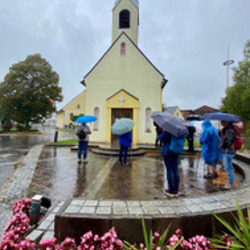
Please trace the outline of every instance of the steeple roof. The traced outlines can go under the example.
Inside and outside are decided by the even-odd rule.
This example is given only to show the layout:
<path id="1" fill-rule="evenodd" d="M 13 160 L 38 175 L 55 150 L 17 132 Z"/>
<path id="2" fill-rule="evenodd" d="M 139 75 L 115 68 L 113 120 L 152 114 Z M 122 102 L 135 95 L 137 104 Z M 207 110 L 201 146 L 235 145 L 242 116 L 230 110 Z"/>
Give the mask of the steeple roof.
<path id="1" fill-rule="evenodd" d="M 139 10 L 139 1 L 137 0 L 129 0 L 136 6 Z M 117 4 L 122 0 L 116 0 L 115 4 L 114 5 L 114 9 L 117 5 Z"/>

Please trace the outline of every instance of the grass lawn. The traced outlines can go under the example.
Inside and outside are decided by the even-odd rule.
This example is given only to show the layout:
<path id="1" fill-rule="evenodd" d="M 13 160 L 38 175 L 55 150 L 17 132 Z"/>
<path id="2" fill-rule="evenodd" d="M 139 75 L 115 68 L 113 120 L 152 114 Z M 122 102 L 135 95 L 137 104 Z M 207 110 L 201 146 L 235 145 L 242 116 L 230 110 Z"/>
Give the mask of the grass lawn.
<path id="1" fill-rule="evenodd" d="M 78 143 L 78 139 L 76 138 L 74 139 L 70 139 L 58 141 L 57 143 L 51 142 L 50 143 L 50 144 L 59 145 L 68 145 L 77 144 Z"/>

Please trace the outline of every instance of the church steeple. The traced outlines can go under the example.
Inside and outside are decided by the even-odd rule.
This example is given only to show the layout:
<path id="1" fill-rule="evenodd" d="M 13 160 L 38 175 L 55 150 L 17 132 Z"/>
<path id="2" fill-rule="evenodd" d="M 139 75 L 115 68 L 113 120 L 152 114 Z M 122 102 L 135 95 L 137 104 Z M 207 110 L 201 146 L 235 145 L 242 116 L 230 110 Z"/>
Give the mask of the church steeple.
<path id="1" fill-rule="evenodd" d="M 114 42 L 117 37 L 123 32 L 125 32 L 136 45 L 138 44 L 138 38 L 139 16 L 139 4 L 138 0 L 116 0 L 113 10 L 112 9 L 113 15 L 113 19 L 112 38 L 112 42 Z"/>

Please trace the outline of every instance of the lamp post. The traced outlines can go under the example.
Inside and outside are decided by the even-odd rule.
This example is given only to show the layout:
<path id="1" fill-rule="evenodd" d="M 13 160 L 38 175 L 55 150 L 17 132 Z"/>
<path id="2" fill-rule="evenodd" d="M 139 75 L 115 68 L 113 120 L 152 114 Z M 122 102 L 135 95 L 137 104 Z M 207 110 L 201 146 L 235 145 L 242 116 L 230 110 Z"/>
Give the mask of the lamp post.
<path id="1" fill-rule="evenodd" d="M 229 47 L 228 45 L 227 56 L 227 60 L 222 64 L 225 66 L 227 66 L 226 77 L 226 88 L 230 87 L 229 86 L 229 66 L 234 63 L 234 60 L 229 60 Z"/>

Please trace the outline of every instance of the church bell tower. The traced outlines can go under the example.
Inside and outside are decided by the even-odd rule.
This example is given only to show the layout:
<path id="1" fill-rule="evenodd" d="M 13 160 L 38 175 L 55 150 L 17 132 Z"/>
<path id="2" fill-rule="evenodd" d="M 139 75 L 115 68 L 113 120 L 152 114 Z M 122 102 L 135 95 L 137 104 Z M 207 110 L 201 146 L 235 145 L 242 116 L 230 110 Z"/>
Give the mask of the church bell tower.
<path id="1" fill-rule="evenodd" d="M 138 38 L 139 16 L 139 4 L 138 0 L 116 0 L 113 10 L 112 9 L 113 15 L 112 37 L 112 43 L 114 42 L 119 35 L 123 32 L 125 32 L 133 42 L 137 45 L 138 45 Z"/>

